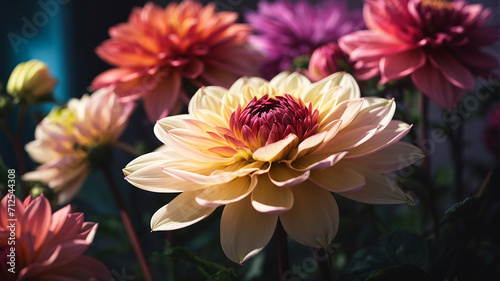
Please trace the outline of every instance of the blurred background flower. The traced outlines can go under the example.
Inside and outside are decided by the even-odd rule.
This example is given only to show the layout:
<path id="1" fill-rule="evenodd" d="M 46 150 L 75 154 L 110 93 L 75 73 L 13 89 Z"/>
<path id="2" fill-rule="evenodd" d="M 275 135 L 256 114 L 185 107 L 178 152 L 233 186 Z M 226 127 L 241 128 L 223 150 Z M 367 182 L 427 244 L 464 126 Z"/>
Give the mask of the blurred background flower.
<path id="1" fill-rule="evenodd" d="M 152 123 L 170 114 L 180 113 L 183 105 L 187 104 L 192 93 L 186 93 L 184 81 L 188 81 L 198 87 L 205 85 L 219 85 L 227 87 L 240 76 L 257 74 L 256 64 L 259 56 L 247 43 L 247 38 L 252 31 L 249 25 L 236 23 L 239 14 L 231 12 L 216 12 L 214 3 L 205 6 L 195 1 L 188 0 L 177 4 L 172 2 L 164 9 L 152 3 L 147 3 L 144 8 L 134 8 L 127 23 L 117 25 L 109 30 L 111 38 L 102 43 L 96 50 L 99 57 L 116 67 L 97 76 L 91 84 L 94 89 L 111 86 L 122 102 L 143 98 L 146 113 Z"/>
<path id="2" fill-rule="evenodd" d="M 483 48 L 491 45 L 498 40 L 498 28 L 487 25 L 492 16 L 492 10 L 479 4 L 467 4 L 463 1 L 418 0 L 414 1 L 403 0 L 393 1 L 374 0 L 364 2 L 364 19 L 369 30 L 358 31 L 347 35 L 339 39 L 340 47 L 348 54 L 358 72 L 357 78 L 366 79 L 381 75 L 380 84 L 410 76 L 413 83 L 419 90 L 444 109 L 451 109 L 467 92 L 475 90 L 473 75 L 488 76 L 491 70 L 499 66 L 498 55 L 488 54 Z"/>
<path id="3" fill-rule="evenodd" d="M 351 67 L 349 64 L 348 57 L 340 48 L 336 42 L 332 42 L 318 48 L 314 50 L 313 54 L 312 54 L 308 65 L 308 69 L 302 72 L 312 81 L 318 81 L 334 73 L 341 71 L 349 71 L 350 73 Z"/>
<path id="4" fill-rule="evenodd" d="M 45 96 L 51 95 L 56 83 L 56 79 L 52 77 L 46 64 L 38 60 L 29 60 L 31 61 L 21 63 L 16 66 L 12 72 L 7 84 L 7 92 L 19 101 L 23 101 L 29 104 L 35 103 L 39 101 L 49 99 Z"/>
<path id="5" fill-rule="evenodd" d="M 53 190 L 57 196 L 59 204 L 65 203 L 72 199 L 80 190 L 91 169 L 107 163 L 110 159 L 112 148 L 127 125 L 129 117 L 134 107 L 133 103 L 120 103 L 116 95 L 108 89 L 101 89 L 90 95 L 85 95 L 80 99 L 71 99 L 66 107 L 56 107 L 40 122 L 35 131 L 35 139 L 24 147 L 32 159 L 41 164 L 36 170 L 26 173 L 21 177 L 26 181 L 38 181 L 48 184 Z"/>
<path id="6" fill-rule="evenodd" d="M 0 276 L 4 281 L 27 280 L 87 280 L 110 281 L 112 277 L 108 269 L 96 259 L 83 255 L 93 241 L 98 225 L 92 222 L 84 222 L 84 213 L 71 213 L 71 207 L 68 205 L 53 213 L 49 201 L 42 195 L 33 199 L 30 195 L 23 202 L 9 192 L 0 202 Z M 14 253 L 14 272 L 8 271 L 10 259 L 8 256 L 11 252 L 11 247 L 16 249 Z M 14 213 L 15 221 L 9 220 Z M 11 233 L 15 233 L 14 239 L 6 239 L 12 237 Z"/>
<path id="7" fill-rule="evenodd" d="M 159 120 L 155 127 L 155 134 L 165 145 L 157 151 L 138 157 L 125 167 L 124 172 L 128 181 L 138 187 L 153 192 L 183 192 L 155 213 L 151 220 L 152 230 L 173 230 L 191 225 L 210 215 L 219 206 L 225 206 L 221 218 L 221 245 L 227 257 L 237 263 L 242 263 L 262 250 L 270 241 L 279 219 L 284 229 L 295 241 L 310 247 L 327 247 L 336 235 L 339 221 L 337 204 L 330 191 L 360 202 L 375 204 L 414 204 L 411 198 L 382 175 L 408 166 L 423 157 L 421 151 L 413 145 L 398 141 L 408 133 L 412 126 L 392 119 L 395 109 L 394 101 L 378 98 L 361 98 L 356 82 L 349 74 L 337 73 L 313 84 L 303 74 L 283 72 L 268 82 L 260 78 L 240 78 L 229 90 L 211 86 L 200 89 L 189 103 L 189 114 L 172 116 Z"/>
<path id="8" fill-rule="evenodd" d="M 265 55 L 265 62 L 261 64 L 261 71 L 266 79 L 270 79 L 282 71 L 289 70 L 295 70 L 294 60 L 308 59 L 315 49 L 330 42 L 335 42 L 342 36 L 364 27 L 361 11 L 349 11 L 347 1 L 338 0 L 332 1 L 322 1 L 315 3 L 303 0 L 294 1 L 290 0 L 280 0 L 275 2 L 260 1 L 256 12 L 248 12 L 245 17 L 255 30 L 256 34 L 251 37 L 251 43 Z M 307 63 L 302 67 L 307 69 Z"/>

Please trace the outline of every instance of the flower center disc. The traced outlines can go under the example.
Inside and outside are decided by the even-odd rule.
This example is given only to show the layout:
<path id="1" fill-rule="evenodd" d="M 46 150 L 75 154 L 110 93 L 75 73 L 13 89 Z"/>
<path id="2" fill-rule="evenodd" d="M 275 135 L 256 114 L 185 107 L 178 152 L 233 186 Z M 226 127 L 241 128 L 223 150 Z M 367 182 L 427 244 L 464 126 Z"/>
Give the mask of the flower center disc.
<path id="1" fill-rule="evenodd" d="M 255 98 L 250 101 L 247 106 L 242 110 L 240 105 L 235 112 L 233 112 L 230 118 L 230 128 L 237 138 L 247 145 L 252 151 L 285 138 L 290 134 L 295 134 L 299 138 L 299 142 L 313 134 L 316 130 L 318 126 L 317 121 L 319 113 L 318 110 L 313 110 L 310 103 L 307 107 L 301 99 L 296 100 L 295 98 L 288 94 L 270 99 L 267 94 L 259 99 Z"/>

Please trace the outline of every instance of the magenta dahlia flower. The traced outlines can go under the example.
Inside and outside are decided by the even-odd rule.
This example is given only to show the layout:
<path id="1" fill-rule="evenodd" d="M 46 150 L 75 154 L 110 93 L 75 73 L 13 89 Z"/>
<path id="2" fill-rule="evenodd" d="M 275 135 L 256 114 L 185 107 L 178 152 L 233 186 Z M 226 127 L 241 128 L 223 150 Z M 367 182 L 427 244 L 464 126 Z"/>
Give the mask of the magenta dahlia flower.
<path id="1" fill-rule="evenodd" d="M 359 71 L 357 78 L 366 79 L 381 75 L 380 84 L 410 76 L 416 87 L 441 107 L 450 109 L 469 91 L 474 89 L 473 75 L 486 76 L 499 65 L 497 59 L 480 48 L 493 44 L 498 38 L 498 28 L 486 26 L 493 12 L 479 4 L 468 5 L 463 1 L 450 2 L 435 0 L 397 0 L 393 1 L 367 0 L 364 7 L 364 18 L 369 30 L 358 31 L 339 38 L 339 44 L 355 63 L 354 67 Z"/>
<path id="2" fill-rule="evenodd" d="M 325 1 L 315 5 L 303 0 L 299 0 L 295 2 L 288 0 L 281 0 L 274 3 L 264 2 L 259 3 L 257 12 L 246 13 L 246 19 L 258 34 L 250 37 L 250 42 L 265 55 L 266 59 L 261 66 L 261 71 L 266 78 L 270 79 L 282 71 L 290 69 L 294 60 L 301 56 L 310 56 L 315 49 L 327 43 L 336 42 L 341 36 L 362 28 L 364 26 L 361 11 L 348 11 L 347 2 L 341 1 Z"/>

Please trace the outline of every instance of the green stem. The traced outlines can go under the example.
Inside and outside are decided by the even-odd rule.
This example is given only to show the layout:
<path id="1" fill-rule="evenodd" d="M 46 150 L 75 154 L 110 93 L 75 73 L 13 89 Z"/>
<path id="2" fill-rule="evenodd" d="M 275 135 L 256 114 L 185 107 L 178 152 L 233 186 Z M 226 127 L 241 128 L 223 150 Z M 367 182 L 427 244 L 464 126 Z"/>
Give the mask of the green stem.
<path id="1" fill-rule="evenodd" d="M 431 172 L 430 153 L 425 144 L 428 143 L 428 104 L 429 102 L 426 96 L 420 93 L 420 109 L 422 117 L 421 130 L 421 141 L 420 146 L 426 157 L 423 158 L 424 174 L 424 185 L 426 190 L 428 202 L 428 207 L 433 223 L 433 231 L 435 238 L 439 238 L 439 219 L 437 213 L 432 181 L 431 176 Z"/>
<path id="2" fill-rule="evenodd" d="M 277 237 L 279 265 L 279 275 L 280 273 L 279 280 L 281 281 L 285 281 L 286 271 L 288 271 L 290 267 L 288 251 L 287 240 L 287 236 L 286 232 L 281 224 L 282 223 L 278 220 L 277 228 L 276 231 Z"/>
<path id="3" fill-rule="evenodd" d="M 120 193 L 118 186 L 116 184 L 108 167 L 103 167 L 102 171 L 107 182 L 118 206 L 120 215 L 126 231 L 132 245 L 135 254 L 137 258 L 145 280 L 149 281 L 153 281 L 152 275 L 149 268 L 145 258 L 140 244 L 136 234 L 133 227 L 130 217 Z"/>
<path id="4" fill-rule="evenodd" d="M 320 248 L 322 249 L 317 249 L 318 252 L 316 256 L 316 260 L 317 260 L 322 278 L 325 281 L 332 281 L 336 280 L 334 268 L 330 258 L 330 256 L 324 248 Z"/>

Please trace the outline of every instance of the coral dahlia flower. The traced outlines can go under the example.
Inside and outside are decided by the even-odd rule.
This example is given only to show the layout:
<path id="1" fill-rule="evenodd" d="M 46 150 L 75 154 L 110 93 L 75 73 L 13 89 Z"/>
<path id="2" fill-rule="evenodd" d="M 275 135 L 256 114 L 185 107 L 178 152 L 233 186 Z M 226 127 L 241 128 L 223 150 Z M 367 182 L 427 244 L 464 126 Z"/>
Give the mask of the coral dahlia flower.
<path id="1" fill-rule="evenodd" d="M 112 277 L 107 268 L 99 261 L 83 254 L 91 244 L 97 229 L 97 224 L 92 222 L 84 222 L 84 213 L 70 213 L 70 205 L 66 206 L 52 214 L 50 202 L 42 195 L 34 199 L 30 196 L 23 201 L 8 193 L 0 202 L 0 279 L 5 281 L 24 280 L 50 281 L 55 280 L 95 280 L 110 281 Z"/>
<path id="2" fill-rule="evenodd" d="M 128 22 L 112 27 L 109 31 L 110 38 L 97 47 L 96 52 L 99 58 L 116 67 L 97 76 L 92 83 L 94 89 L 111 86 L 123 102 L 142 98 L 147 115 L 152 123 L 167 115 L 178 113 L 183 104 L 189 100 L 183 84 L 185 79 L 198 87 L 205 85 L 217 85 L 228 87 L 241 76 L 257 74 L 256 60 L 260 57 L 247 42 L 247 37 L 253 31 L 249 25 L 235 23 L 238 16 L 236 12 L 216 12 L 214 3 L 203 6 L 195 1 L 186 0 L 179 3 L 170 3 L 165 9 L 149 2 L 142 8 L 135 8 L 130 15 Z"/>
<path id="3" fill-rule="evenodd" d="M 270 79 L 282 71 L 291 70 L 294 60 L 302 56 L 310 56 L 316 48 L 331 42 L 336 42 L 341 36 L 363 28 L 364 24 L 361 11 L 348 11 L 347 1 L 337 0 L 324 0 L 314 4 L 304 0 L 281 0 L 274 2 L 259 1 L 257 12 L 248 12 L 245 17 L 257 33 L 250 38 L 251 43 L 267 57 L 261 66 L 261 72 Z"/>
<path id="4" fill-rule="evenodd" d="M 346 35 L 339 39 L 339 44 L 355 63 L 354 67 L 361 73 L 356 78 L 366 79 L 381 75 L 380 84 L 410 76 L 415 86 L 424 94 L 444 109 L 450 109 L 468 92 L 474 89 L 473 75 L 487 76 L 491 69 L 498 67 L 498 59 L 486 53 L 480 48 L 493 44 L 498 38 L 498 28 L 486 26 L 492 15 L 491 9 L 483 9 L 481 4 L 468 5 L 463 1 L 448 2 L 437 0 L 370 0 L 365 2 L 364 11 L 365 22 L 370 30 L 359 31 Z"/>
<path id="5" fill-rule="evenodd" d="M 382 204 L 412 203 L 412 198 L 404 193 L 381 174 L 394 171 L 409 165 L 421 157 L 420 149 L 399 140 L 412 128 L 408 124 L 391 120 L 395 110 L 395 101 L 378 98 L 361 98 L 357 84 L 349 74 L 337 73 L 313 84 L 302 74 L 283 72 L 269 82 L 259 78 L 241 78 L 228 89 L 212 86 L 201 88 L 190 101 L 189 114 L 166 117 L 155 124 L 154 133 L 165 144 L 154 152 L 138 157 L 124 168 L 127 181 L 140 188 L 155 192 L 183 192 L 152 216 L 151 225 L 153 230 L 173 230 L 191 225 L 210 215 L 218 206 L 224 206 L 220 230 L 222 247 L 228 258 L 237 263 L 245 261 L 260 251 L 270 241 L 279 218 L 287 233 L 299 243 L 314 247 L 326 247 L 336 235 L 339 222 L 339 214 L 336 202 L 331 192 L 365 203 Z"/>
<path id="6" fill-rule="evenodd" d="M 26 145 L 25 149 L 33 160 L 41 164 L 36 170 L 23 174 L 22 179 L 26 181 L 39 181 L 47 184 L 57 195 L 59 204 L 66 203 L 76 196 L 88 175 L 92 167 L 101 165 L 109 160 L 111 149 L 127 125 L 129 117 L 135 106 L 131 103 L 120 103 L 115 94 L 107 89 L 101 89 L 90 95 L 85 95 L 80 99 L 71 99 L 65 108 L 54 108 L 38 125 L 35 130 L 35 139 Z"/>

